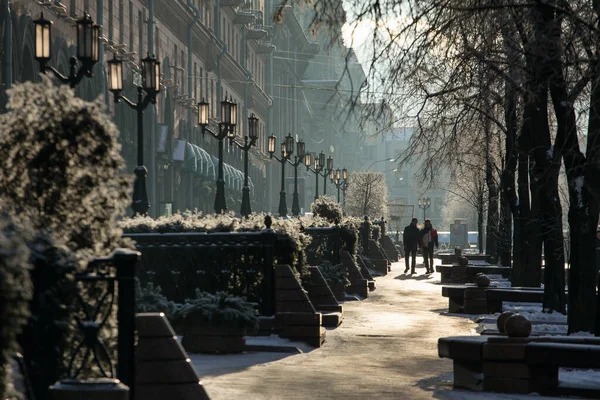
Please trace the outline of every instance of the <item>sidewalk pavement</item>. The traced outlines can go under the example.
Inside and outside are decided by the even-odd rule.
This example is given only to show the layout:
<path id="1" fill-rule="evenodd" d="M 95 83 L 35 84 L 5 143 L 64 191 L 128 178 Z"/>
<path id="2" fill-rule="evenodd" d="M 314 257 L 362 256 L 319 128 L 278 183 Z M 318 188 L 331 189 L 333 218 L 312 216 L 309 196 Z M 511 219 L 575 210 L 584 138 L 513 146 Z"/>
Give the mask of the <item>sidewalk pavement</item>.
<path id="1" fill-rule="evenodd" d="M 438 358 L 437 343 L 439 337 L 474 334 L 476 324 L 465 318 L 439 314 L 446 311 L 448 299 L 441 297 L 440 274 L 424 275 L 425 267 L 417 268 L 417 275 L 403 275 L 404 265 L 403 261 L 393 264 L 391 274 L 377 278 L 377 288 L 365 301 L 344 302 L 344 321 L 337 329 L 328 329 L 326 341 L 321 348 L 300 354 L 268 353 L 246 353 L 241 355 L 217 356 L 190 355 L 212 400 L 316 399 L 481 399 L 485 394 L 452 390 L 452 361 Z M 491 395 L 496 399 L 516 399 L 515 395 Z"/>

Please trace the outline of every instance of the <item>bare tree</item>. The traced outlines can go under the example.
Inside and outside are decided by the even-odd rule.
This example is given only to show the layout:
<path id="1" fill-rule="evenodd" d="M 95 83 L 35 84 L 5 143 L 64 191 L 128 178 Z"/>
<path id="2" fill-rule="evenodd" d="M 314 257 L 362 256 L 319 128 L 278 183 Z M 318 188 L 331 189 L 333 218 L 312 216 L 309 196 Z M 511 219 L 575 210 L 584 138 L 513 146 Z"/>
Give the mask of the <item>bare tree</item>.
<path id="1" fill-rule="evenodd" d="M 359 217 L 368 216 L 372 219 L 387 218 L 388 211 L 387 208 L 387 200 L 388 192 L 384 174 L 379 172 L 368 171 L 366 172 L 357 172 L 349 175 L 349 183 L 346 196 L 346 208 L 345 212 L 349 215 Z"/>

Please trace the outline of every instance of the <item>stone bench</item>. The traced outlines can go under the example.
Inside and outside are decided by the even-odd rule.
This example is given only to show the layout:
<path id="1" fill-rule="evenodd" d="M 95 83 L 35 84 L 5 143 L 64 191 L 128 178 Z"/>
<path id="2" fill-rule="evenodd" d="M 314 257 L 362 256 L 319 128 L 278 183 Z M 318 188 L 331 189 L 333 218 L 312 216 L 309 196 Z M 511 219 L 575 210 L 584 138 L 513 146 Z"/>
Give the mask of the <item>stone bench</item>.
<path id="1" fill-rule="evenodd" d="M 445 265 L 444 264 L 436 266 L 436 272 L 441 273 L 441 283 L 471 283 L 475 281 L 475 276 L 479 273 L 483 273 L 487 275 L 501 275 L 504 277 L 508 277 L 510 273 L 511 268 L 507 267 L 491 265 L 487 266 L 469 265 L 463 267 L 456 265 Z"/>
<path id="2" fill-rule="evenodd" d="M 590 389 L 583 394 L 581 388 L 571 388 L 567 386 L 559 386 L 559 367 L 576 368 L 600 368 L 600 338 L 566 336 L 558 337 L 513 338 L 489 336 L 461 336 L 457 337 L 440 338 L 438 342 L 438 353 L 440 357 L 453 359 L 454 368 L 454 387 L 466 389 L 525 394 L 535 392 L 543 394 L 554 394 L 559 393 L 567 395 L 591 395 L 598 399 L 599 390 Z"/>
<path id="3" fill-rule="evenodd" d="M 449 298 L 449 313 L 455 313 L 478 314 L 502 312 L 503 301 L 531 303 L 543 303 L 543 290 L 539 288 L 527 288 L 521 287 L 501 288 L 493 286 L 485 288 L 479 288 L 472 284 L 464 284 L 466 285 L 442 286 L 442 296 Z"/>

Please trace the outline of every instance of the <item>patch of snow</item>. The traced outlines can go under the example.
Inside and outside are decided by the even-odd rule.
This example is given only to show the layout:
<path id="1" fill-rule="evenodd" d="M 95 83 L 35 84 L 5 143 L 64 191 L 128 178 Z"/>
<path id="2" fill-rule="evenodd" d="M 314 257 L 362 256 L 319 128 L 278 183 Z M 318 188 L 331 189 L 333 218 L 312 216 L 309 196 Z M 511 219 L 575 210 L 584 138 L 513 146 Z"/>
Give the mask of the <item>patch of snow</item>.
<path id="1" fill-rule="evenodd" d="M 593 334 L 589 332 L 580 331 L 572 334 L 570 336 L 587 337 L 594 337 L 594 334 Z"/>
<path id="2" fill-rule="evenodd" d="M 554 151 L 554 145 L 551 145 L 547 152 L 547 155 L 548 159 L 552 159 Z"/>

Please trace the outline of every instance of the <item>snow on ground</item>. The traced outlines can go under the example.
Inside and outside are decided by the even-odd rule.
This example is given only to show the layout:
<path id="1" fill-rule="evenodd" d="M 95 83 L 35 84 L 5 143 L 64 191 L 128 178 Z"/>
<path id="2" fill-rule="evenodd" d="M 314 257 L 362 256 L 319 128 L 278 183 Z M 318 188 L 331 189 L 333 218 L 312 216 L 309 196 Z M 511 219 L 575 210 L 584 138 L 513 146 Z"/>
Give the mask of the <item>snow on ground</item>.
<path id="1" fill-rule="evenodd" d="M 231 354 L 188 354 L 200 378 L 207 376 L 216 376 L 242 370 L 259 365 L 264 365 L 289 357 L 302 357 L 302 354 L 289 352 L 247 351 L 247 352 Z M 269 336 L 246 336 L 246 345 L 296 348 L 303 353 L 307 353 L 315 349 L 314 348 L 302 342 L 297 342 L 282 338 L 276 335 Z"/>

